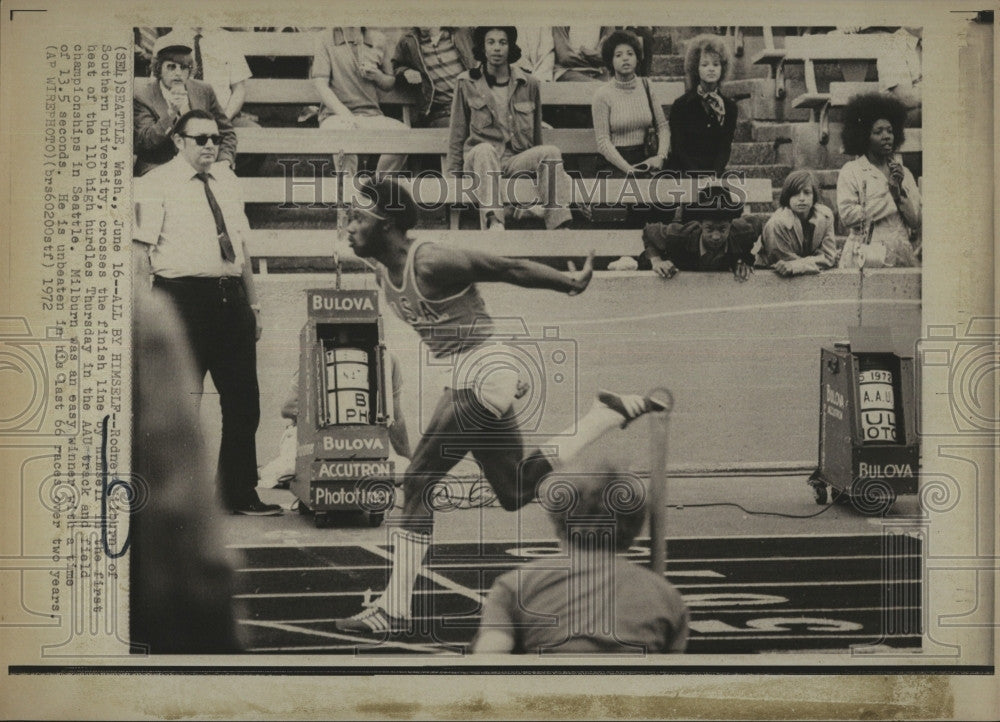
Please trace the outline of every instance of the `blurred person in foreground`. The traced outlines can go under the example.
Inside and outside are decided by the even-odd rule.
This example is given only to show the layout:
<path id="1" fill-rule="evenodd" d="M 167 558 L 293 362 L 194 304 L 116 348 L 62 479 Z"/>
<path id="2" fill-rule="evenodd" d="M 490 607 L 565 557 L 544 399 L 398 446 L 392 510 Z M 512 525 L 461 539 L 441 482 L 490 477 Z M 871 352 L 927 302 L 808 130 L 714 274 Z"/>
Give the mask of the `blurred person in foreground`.
<path id="1" fill-rule="evenodd" d="M 667 579 L 618 555 L 629 549 L 646 520 L 645 489 L 639 477 L 606 464 L 593 469 L 571 468 L 550 474 L 539 488 L 539 497 L 553 524 L 563 555 L 540 558 L 500 576 L 494 583 L 484 604 L 480 627 L 472 646 L 475 653 L 526 654 L 647 654 L 684 652 L 689 632 L 689 611 L 679 591 Z"/>
<path id="2" fill-rule="evenodd" d="M 181 393 L 163 393 L 164 389 L 192 388 L 197 382 L 197 372 L 182 324 L 165 295 L 134 283 L 133 312 L 133 385 L 132 484 L 143 484 L 146 502 L 130 515 L 130 642 L 145 646 L 148 653 L 235 653 L 242 647 L 232 600 L 235 586 L 235 561 L 226 547 L 211 486 L 212 470 L 199 427 L 197 411 Z"/>

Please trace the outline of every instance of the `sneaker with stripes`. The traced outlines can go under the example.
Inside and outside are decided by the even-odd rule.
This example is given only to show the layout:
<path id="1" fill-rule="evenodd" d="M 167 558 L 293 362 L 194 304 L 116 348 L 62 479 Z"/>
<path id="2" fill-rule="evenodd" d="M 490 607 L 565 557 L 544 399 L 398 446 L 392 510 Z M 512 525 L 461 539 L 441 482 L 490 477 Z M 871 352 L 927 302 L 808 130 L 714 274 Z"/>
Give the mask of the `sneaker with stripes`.
<path id="1" fill-rule="evenodd" d="M 336 630 L 343 632 L 370 634 L 399 634 L 408 632 L 410 628 L 410 620 L 391 616 L 380 606 L 372 606 L 351 617 L 335 620 Z"/>

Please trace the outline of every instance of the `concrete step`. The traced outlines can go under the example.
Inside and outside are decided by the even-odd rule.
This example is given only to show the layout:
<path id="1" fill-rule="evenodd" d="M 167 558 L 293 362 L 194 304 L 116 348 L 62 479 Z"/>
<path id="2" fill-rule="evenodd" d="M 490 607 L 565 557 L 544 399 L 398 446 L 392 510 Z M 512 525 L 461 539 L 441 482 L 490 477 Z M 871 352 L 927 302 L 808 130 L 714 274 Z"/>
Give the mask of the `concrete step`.
<path id="1" fill-rule="evenodd" d="M 765 142 L 735 142 L 732 147 L 732 152 L 730 163 L 735 164 L 758 165 L 775 164 L 778 160 L 774 143 L 763 141 Z"/>
<path id="2" fill-rule="evenodd" d="M 776 122 L 753 120 L 751 129 L 753 141 L 772 142 L 779 140 L 791 139 L 792 135 L 792 123 L 786 122 Z"/>
<path id="3" fill-rule="evenodd" d="M 828 169 L 824 170 L 817 170 L 813 171 L 816 176 L 820 186 L 823 189 L 832 188 L 836 188 L 839 175 L 839 169 Z"/>
<path id="4" fill-rule="evenodd" d="M 742 173 L 748 178 L 769 178 L 775 186 L 781 186 L 789 172 L 792 170 L 792 166 L 787 165 L 769 164 L 736 164 L 732 163 L 727 166 L 727 170 Z"/>
<path id="5" fill-rule="evenodd" d="M 773 213 L 776 208 L 776 204 L 775 204 L 753 202 L 746 205 L 746 212 L 754 214 L 768 214 Z"/>
<path id="6" fill-rule="evenodd" d="M 662 75 L 679 76 L 683 76 L 684 70 L 683 71 L 684 61 L 683 56 L 679 55 L 654 55 L 651 67 L 651 75 L 657 76 Z"/>
<path id="7" fill-rule="evenodd" d="M 756 140 L 753 136 L 753 121 L 749 118 L 741 115 L 737 122 L 737 126 L 735 131 L 734 138 L 734 142 L 750 142 Z"/>
<path id="8" fill-rule="evenodd" d="M 727 96 L 732 97 L 750 97 L 753 93 L 758 81 L 752 78 L 732 78 L 723 83 L 722 88 L 722 93 Z"/>
<path id="9" fill-rule="evenodd" d="M 817 88 L 819 92 L 829 92 L 829 82 L 840 82 L 846 80 L 840 64 L 836 62 L 822 62 L 816 61 L 814 65 Z M 787 80 L 804 81 L 804 63 L 790 63 L 785 66 L 785 76 Z M 874 82 L 878 80 L 876 65 L 875 61 L 868 61 L 865 65 L 865 77 L 860 79 L 867 82 Z"/>
<path id="10" fill-rule="evenodd" d="M 654 28 L 654 34 L 652 51 L 654 55 L 667 55 L 676 54 L 674 39 L 668 34 L 661 33 L 658 28 Z"/>
<path id="11" fill-rule="evenodd" d="M 716 26 L 673 26 L 669 27 L 654 28 L 654 35 L 669 38 L 675 48 L 675 52 L 683 53 L 686 41 L 698 35 L 705 34 L 716 34 Z"/>

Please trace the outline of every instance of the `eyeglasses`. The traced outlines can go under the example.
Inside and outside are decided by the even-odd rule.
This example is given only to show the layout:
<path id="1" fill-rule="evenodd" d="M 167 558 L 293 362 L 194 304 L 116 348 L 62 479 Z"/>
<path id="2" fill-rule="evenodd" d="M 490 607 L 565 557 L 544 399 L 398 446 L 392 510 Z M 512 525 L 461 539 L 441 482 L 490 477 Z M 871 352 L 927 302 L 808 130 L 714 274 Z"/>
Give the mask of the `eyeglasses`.
<path id="1" fill-rule="evenodd" d="M 198 146 L 205 146 L 208 141 L 211 140 L 214 146 L 219 146 L 223 137 L 219 134 L 201 135 L 191 135 L 180 133 L 181 137 L 189 138 L 195 141 Z"/>
<path id="2" fill-rule="evenodd" d="M 186 70 L 190 71 L 193 67 L 193 64 L 187 63 L 179 63 L 171 61 L 162 63 L 162 68 L 167 71 Z"/>

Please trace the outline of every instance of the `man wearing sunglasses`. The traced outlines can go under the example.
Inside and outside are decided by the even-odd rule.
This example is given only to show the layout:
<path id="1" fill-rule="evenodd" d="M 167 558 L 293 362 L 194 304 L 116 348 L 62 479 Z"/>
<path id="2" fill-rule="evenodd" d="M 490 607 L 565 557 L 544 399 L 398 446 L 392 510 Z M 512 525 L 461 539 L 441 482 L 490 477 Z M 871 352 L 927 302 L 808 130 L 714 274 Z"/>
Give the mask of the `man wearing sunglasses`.
<path id="1" fill-rule="evenodd" d="M 133 100 L 134 127 L 135 177 L 140 176 L 175 157 L 176 149 L 169 133 L 180 117 L 189 110 L 198 109 L 209 112 L 217 124 L 222 141 L 218 149 L 218 161 L 226 163 L 231 170 L 235 164 L 237 138 L 232 124 L 210 84 L 194 79 L 193 39 L 186 32 L 174 31 L 157 39 L 154 49 L 153 77 L 145 82 L 136 79 Z"/>
<path id="2" fill-rule="evenodd" d="M 260 311 L 244 241 L 249 231 L 236 177 L 228 171 L 219 172 L 215 162 L 224 139 L 212 114 L 195 108 L 180 117 L 170 135 L 177 156 L 135 181 L 136 218 L 134 283 L 139 284 L 152 272 L 154 286 L 172 301 L 183 323 L 195 364 L 195 374 L 186 388 L 166 389 L 162 392 L 194 400 L 200 400 L 205 373 L 210 373 L 219 398 L 222 415 L 222 436 L 218 462 L 218 481 L 223 505 L 235 514 L 260 516 L 281 514 L 281 506 L 262 503 L 257 494 L 257 466 L 255 436 L 259 420 L 259 390 L 256 367 L 256 341 L 261 332 Z M 155 444 L 157 439 L 141 439 L 138 443 Z"/>

